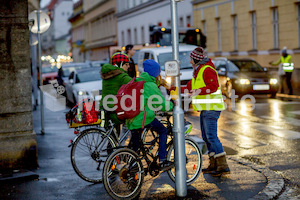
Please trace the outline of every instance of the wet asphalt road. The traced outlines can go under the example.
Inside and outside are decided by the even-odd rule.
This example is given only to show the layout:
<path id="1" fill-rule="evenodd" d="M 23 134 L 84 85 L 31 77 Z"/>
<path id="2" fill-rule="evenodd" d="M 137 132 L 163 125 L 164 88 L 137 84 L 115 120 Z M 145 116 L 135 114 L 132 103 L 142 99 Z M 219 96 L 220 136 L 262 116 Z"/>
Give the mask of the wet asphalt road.
<path id="1" fill-rule="evenodd" d="M 295 100 L 284 98 L 271 99 L 266 95 L 255 96 L 255 103 L 249 99 L 243 101 L 231 102 L 227 102 L 227 110 L 223 111 L 219 120 L 218 129 L 218 134 L 227 154 L 236 154 L 253 162 L 265 166 L 281 175 L 285 178 L 286 192 L 293 193 L 294 196 L 300 195 L 300 119 L 300 100 Z M 199 113 L 195 112 L 189 112 L 185 117 L 192 122 L 196 129 L 200 130 L 199 119 Z"/>

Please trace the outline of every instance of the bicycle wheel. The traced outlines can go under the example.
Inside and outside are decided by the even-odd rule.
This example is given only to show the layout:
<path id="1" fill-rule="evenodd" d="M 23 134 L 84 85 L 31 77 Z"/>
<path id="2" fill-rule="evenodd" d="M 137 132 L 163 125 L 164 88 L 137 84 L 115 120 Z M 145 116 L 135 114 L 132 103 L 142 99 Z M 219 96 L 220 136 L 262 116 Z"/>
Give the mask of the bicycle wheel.
<path id="1" fill-rule="evenodd" d="M 98 129 L 93 128 L 89 129 L 83 131 L 74 142 L 72 146 L 71 153 L 71 161 L 73 168 L 78 176 L 84 180 L 90 182 L 94 183 L 98 183 L 102 182 L 102 170 L 105 162 L 108 156 L 112 150 L 106 150 L 106 149 L 115 147 L 116 143 L 111 137 L 107 137 L 105 131 Z"/>
<path id="2" fill-rule="evenodd" d="M 123 148 L 115 151 L 110 155 L 105 163 L 103 170 L 103 182 L 106 190 L 111 197 L 115 199 L 121 199 L 123 200 L 136 198 L 140 194 L 143 181 L 144 177 L 144 171 L 141 160 L 139 159 L 137 154 L 132 150 L 127 148 Z"/>
<path id="3" fill-rule="evenodd" d="M 198 177 L 201 171 L 202 165 L 202 154 L 197 144 L 194 140 L 191 139 L 186 137 L 185 140 L 185 146 L 186 160 L 187 180 L 187 185 L 191 185 Z M 174 162 L 175 162 L 174 155 L 174 144 L 172 144 L 169 149 L 167 155 L 167 160 Z M 175 168 L 173 168 L 167 171 L 170 178 L 174 183 L 175 181 Z"/>

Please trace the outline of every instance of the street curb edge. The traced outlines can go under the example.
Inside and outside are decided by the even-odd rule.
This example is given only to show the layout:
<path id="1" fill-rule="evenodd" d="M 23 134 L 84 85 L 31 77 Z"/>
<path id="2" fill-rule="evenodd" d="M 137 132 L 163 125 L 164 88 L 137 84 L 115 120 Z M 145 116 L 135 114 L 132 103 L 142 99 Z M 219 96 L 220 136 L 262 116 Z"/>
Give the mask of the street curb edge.
<path id="1" fill-rule="evenodd" d="M 265 167 L 260 166 L 248 160 L 238 157 L 227 156 L 229 157 L 228 158 L 239 163 L 240 164 L 251 167 L 253 169 L 261 173 L 267 178 L 267 182 L 268 182 L 266 187 L 256 195 L 248 200 L 259 200 L 272 199 L 279 195 L 282 190 L 283 190 L 284 186 L 284 180 L 280 175 L 273 171 Z"/>

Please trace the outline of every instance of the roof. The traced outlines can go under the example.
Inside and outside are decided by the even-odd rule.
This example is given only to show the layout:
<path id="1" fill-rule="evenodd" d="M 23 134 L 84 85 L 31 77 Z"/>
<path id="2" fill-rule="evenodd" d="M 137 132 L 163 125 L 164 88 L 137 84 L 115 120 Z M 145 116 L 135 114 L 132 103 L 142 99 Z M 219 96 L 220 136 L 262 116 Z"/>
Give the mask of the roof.
<path id="1" fill-rule="evenodd" d="M 140 52 L 145 51 L 147 51 L 159 53 L 163 53 L 172 52 L 172 46 L 167 46 L 165 47 L 149 48 L 145 48 L 140 50 Z M 198 47 L 194 45 L 179 45 L 179 51 L 191 51 L 193 50 Z"/>

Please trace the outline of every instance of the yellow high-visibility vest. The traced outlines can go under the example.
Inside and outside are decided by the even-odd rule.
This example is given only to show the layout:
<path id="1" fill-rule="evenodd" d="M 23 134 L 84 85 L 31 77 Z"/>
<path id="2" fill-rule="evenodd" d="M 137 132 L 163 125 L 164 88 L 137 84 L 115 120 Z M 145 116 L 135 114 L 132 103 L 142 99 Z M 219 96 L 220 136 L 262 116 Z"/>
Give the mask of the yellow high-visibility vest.
<path id="1" fill-rule="evenodd" d="M 214 110 L 218 111 L 225 110 L 224 100 L 223 99 L 218 75 L 216 70 L 212 67 L 208 65 L 205 65 L 200 69 L 196 79 L 193 76 L 192 83 L 192 89 L 197 89 L 205 87 L 206 85 L 203 78 L 203 73 L 205 69 L 209 67 L 214 70 L 217 76 L 219 86 L 216 92 L 209 94 L 203 95 L 199 95 L 192 97 L 192 99 L 193 109 L 198 111 L 205 110 Z"/>
<path id="2" fill-rule="evenodd" d="M 289 55 L 285 57 L 282 56 L 281 59 L 281 63 L 283 64 L 283 68 L 284 72 L 292 72 L 294 68 L 294 65 L 291 61 L 291 56 Z"/>

